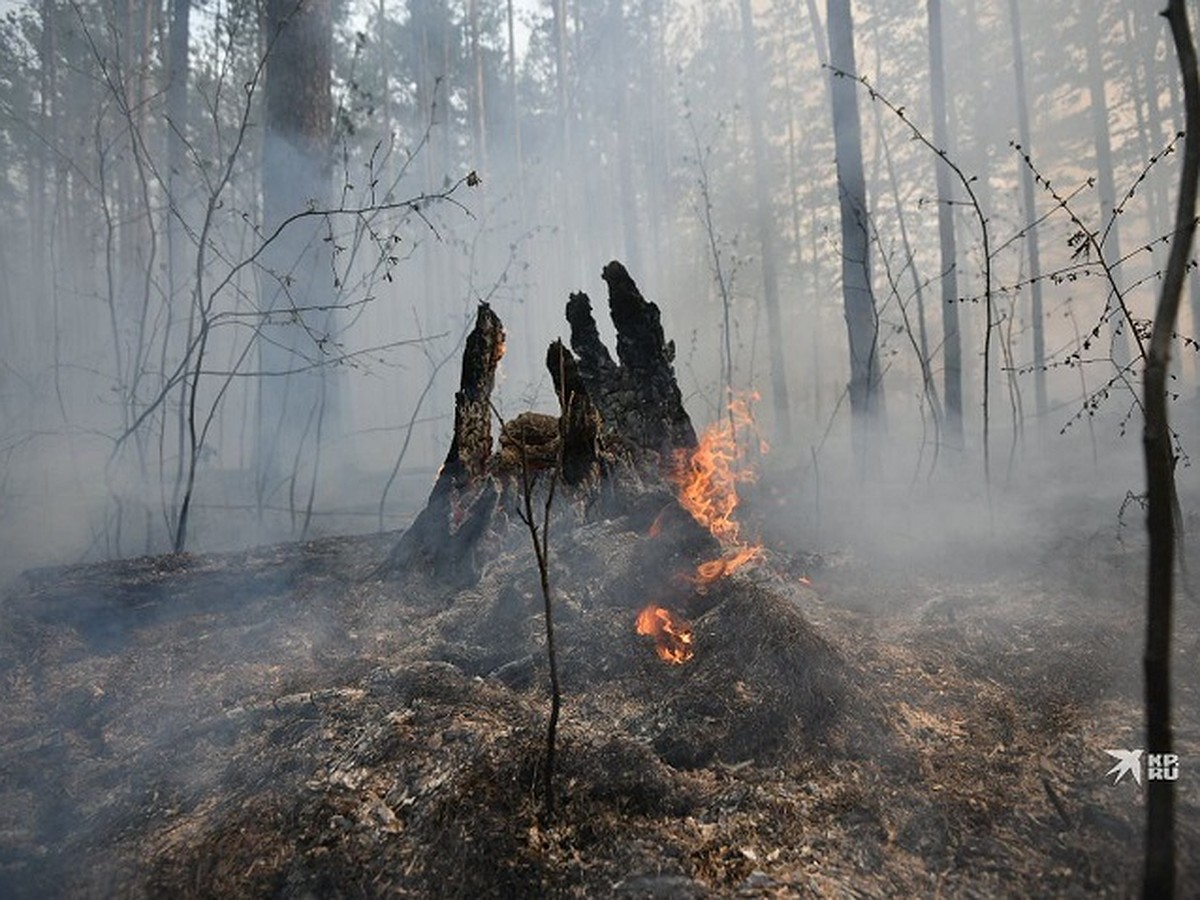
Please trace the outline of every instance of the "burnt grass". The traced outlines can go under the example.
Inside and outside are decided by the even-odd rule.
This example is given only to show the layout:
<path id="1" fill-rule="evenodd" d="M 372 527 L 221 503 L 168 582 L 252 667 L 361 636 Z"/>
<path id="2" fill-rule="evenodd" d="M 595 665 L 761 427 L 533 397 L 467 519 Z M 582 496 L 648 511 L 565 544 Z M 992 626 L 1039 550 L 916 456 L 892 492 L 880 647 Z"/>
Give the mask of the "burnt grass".
<path id="1" fill-rule="evenodd" d="M 584 523 L 564 508 L 552 526 L 551 557 L 564 699 L 556 777 L 560 802 L 550 822 L 539 817 L 548 689 L 537 575 L 527 537 L 514 527 L 491 543 L 478 585 L 454 592 L 416 571 L 388 580 L 371 577 L 397 536 L 339 537 L 223 555 L 159 557 L 28 572 L 3 602 L 0 655 L 6 709 L 0 724 L 0 891 L 5 897 L 760 896 L 1125 896 L 1136 892 L 1141 862 L 1142 792 L 1129 781 L 1112 786 L 1106 749 L 1139 746 L 1141 604 L 1136 553 L 1066 540 L 969 576 L 914 574 L 845 551 L 812 558 L 788 552 L 777 537 L 763 563 L 698 593 L 684 580 L 704 543 L 678 522 L 650 539 L 643 516 Z M 1178 785 L 1181 897 L 1200 890 L 1197 760 L 1195 610 L 1184 605 L 1177 640 L 1177 733 L 1184 772 Z M 688 617 L 695 627 L 696 658 L 681 667 L 664 664 L 632 626 L 637 609 L 652 600 Z"/>

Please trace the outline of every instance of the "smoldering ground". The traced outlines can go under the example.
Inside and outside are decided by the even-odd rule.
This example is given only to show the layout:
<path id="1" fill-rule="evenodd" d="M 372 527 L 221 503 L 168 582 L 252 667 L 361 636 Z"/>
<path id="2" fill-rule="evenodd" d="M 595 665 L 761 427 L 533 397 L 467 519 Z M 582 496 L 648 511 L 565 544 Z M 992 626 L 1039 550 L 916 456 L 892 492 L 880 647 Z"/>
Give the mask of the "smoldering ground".
<path id="1" fill-rule="evenodd" d="M 1078 467 L 1055 468 L 1034 496 L 995 486 L 990 511 L 977 472 L 937 475 L 945 507 L 906 478 L 864 484 L 824 466 L 819 530 L 810 485 L 784 468 L 748 488 L 739 516 L 768 546 L 763 563 L 698 595 L 678 580 L 708 549 L 686 516 L 650 538 L 661 496 L 638 516 L 588 522 L 582 510 L 562 505 L 552 517 L 551 568 L 565 687 L 560 818 L 539 826 L 537 797 L 547 688 L 536 566 L 519 526 L 491 545 L 479 585 L 455 592 L 415 571 L 388 583 L 370 578 L 396 537 L 332 538 L 229 555 L 169 557 L 32 572 L 6 601 L 5 876 L 19 897 L 104 892 L 426 892 L 465 896 L 494 891 L 666 891 L 670 896 L 789 889 L 890 891 L 1032 889 L 1120 894 L 1136 881 L 1138 795 L 1106 781 L 1106 748 L 1137 743 L 1140 535 L 1119 520 L 1121 485 L 1091 481 L 1089 500 L 1078 499 Z M 668 601 L 694 620 L 697 657 L 683 667 L 666 666 L 633 628 L 634 612 L 648 599 Z M 1184 603 L 1180 623 L 1181 755 L 1195 747 L 1188 699 L 1196 644 L 1194 612 Z M 1181 782 L 1183 878 L 1195 878 L 1193 796 Z M 979 511 L 962 516 L 964 493 L 977 490 Z"/>

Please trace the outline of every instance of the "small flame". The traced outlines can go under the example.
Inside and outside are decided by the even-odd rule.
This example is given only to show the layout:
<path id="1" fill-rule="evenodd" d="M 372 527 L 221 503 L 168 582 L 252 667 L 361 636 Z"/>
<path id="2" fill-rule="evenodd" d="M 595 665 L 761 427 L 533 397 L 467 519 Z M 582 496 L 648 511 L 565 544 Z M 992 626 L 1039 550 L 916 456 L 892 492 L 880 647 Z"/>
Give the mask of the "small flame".
<path id="1" fill-rule="evenodd" d="M 648 537 L 653 538 L 659 537 L 662 532 L 664 520 L 670 508 L 670 504 L 667 504 L 657 515 L 651 524 L 647 532 Z"/>
<path id="2" fill-rule="evenodd" d="M 655 638 L 657 655 L 668 663 L 680 665 L 693 657 L 693 635 L 691 625 L 681 618 L 673 616 L 669 610 L 651 603 L 641 611 L 637 617 L 636 630 L 639 635 L 647 635 Z"/>
<path id="3" fill-rule="evenodd" d="M 743 545 L 728 552 L 719 558 L 701 563 L 697 568 L 694 583 L 700 586 L 706 586 L 748 564 L 761 556 L 763 549 L 760 545 Z"/>
<path id="4" fill-rule="evenodd" d="M 678 487 L 680 504 L 719 541 L 725 551 L 720 558 L 702 563 L 697 569 L 695 581 L 699 586 L 705 586 L 762 556 L 762 546 L 744 541 L 740 535 L 740 523 L 733 517 L 739 502 L 737 484 L 754 481 L 757 474 L 747 465 L 738 438 L 745 432 L 757 432 L 749 405 L 759 398 L 753 393 L 743 397 L 735 397 L 729 404 L 729 417 L 711 425 L 703 434 L 694 450 L 677 452 L 672 479 Z M 759 437 L 759 451 L 764 454 L 770 448 Z"/>

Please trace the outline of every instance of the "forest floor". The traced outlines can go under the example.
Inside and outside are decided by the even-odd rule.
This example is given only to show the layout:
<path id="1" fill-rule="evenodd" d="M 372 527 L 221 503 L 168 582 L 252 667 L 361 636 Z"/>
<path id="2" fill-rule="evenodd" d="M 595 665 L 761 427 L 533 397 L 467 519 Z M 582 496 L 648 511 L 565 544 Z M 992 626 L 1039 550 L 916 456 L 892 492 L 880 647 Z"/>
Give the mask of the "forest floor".
<path id="1" fill-rule="evenodd" d="M 537 571 L 520 524 L 494 545 L 478 586 L 453 593 L 417 575 L 387 582 L 371 577 L 396 535 L 330 538 L 233 554 L 160 557 L 28 572 L 0 606 L 0 662 L 5 712 L 0 724 L 0 884 L 6 897 L 103 896 L 626 896 L 630 897 L 1129 896 L 1139 889 L 1145 787 L 1105 775 L 1115 761 L 1104 751 L 1140 747 L 1141 544 L 1066 523 L 968 566 L 952 547 L 941 564 L 907 565 L 902 553 L 876 554 L 848 541 L 815 557 L 788 551 L 786 526 L 764 527 L 769 552 L 760 565 L 695 595 L 674 576 L 695 563 L 696 546 L 684 534 L 647 537 L 643 520 L 572 522 L 564 510 L 550 535 L 563 698 L 554 818 L 539 817 L 548 691 Z M 1200 895 L 1200 634 L 1196 602 L 1181 598 L 1175 666 L 1180 896 Z M 696 657 L 681 666 L 666 665 L 632 626 L 638 608 L 655 599 L 692 618 Z"/>

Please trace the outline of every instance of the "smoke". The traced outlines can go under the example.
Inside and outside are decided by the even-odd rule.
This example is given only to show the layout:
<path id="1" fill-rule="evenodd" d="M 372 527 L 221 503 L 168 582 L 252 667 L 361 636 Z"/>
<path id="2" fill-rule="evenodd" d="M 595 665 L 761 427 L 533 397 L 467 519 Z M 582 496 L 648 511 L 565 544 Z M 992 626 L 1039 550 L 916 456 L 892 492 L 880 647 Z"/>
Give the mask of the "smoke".
<path id="1" fill-rule="evenodd" d="M 150 88 L 167 70 L 160 47 L 131 24 L 82 3 L 71 21 L 45 20 L 36 4 L 16 4 L 2 40 L 29 68 L 6 62 L 3 139 L 20 161 L 2 178 L 6 267 L 0 384 L 0 516 L 6 577 L 28 566 L 162 552 L 174 546 L 189 477 L 194 475 L 186 547 L 200 551 L 405 525 L 424 498 L 447 442 L 462 338 L 481 299 L 504 319 L 510 340 L 495 399 L 503 415 L 556 408 L 543 363 L 546 344 L 565 333 L 562 311 L 570 291 L 600 291 L 600 266 L 618 257 L 662 312 L 688 409 L 699 425 L 721 416 L 728 382 L 764 395 L 755 415 L 773 439 L 770 353 L 753 166 L 765 165 L 779 284 L 783 357 L 796 440 L 776 447 L 764 465 L 798 479 L 793 525 L 814 546 L 870 535 L 876 557 L 962 559 L 946 543 L 1000 546 L 1037 528 L 1053 494 L 1090 496 L 1109 522 L 1127 490 L 1137 490 L 1135 372 L 1122 373 L 1108 358 L 1116 282 L 1133 317 L 1145 317 L 1153 298 L 1174 175 L 1172 73 L 1157 53 L 1162 29 L 1134 27 L 1105 7 L 1099 36 L 1109 51 L 1111 159 L 1122 213 L 1102 222 L 1090 178 L 1099 164 L 1080 62 L 1089 50 L 1069 3 L 1044 5 L 1024 29 L 1034 145 L 1014 151 L 1017 96 L 1007 15 L 997 4 L 945 15 L 951 158 L 973 181 L 990 234 L 991 296 L 985 294 L 982 232 L 964 196 L 955 197 L 967 447 L 957 448 L 946 437 L 934 174 L 940 160 L 907 127 L 931 134 L 924 11 L 907 4 L 859 5 L 854 26 L 859 69 L 904 117 L 859 88 L 880 360 L 887 406 L 881 470 L 864 481 L 847 463 L 849 361 L 841 298 L 838 205 L 821 22 L 801 3 L 754 8 L 764 89 L 766 157 L 752 157 L 738 9 L 730 6 L 579 4 L 559 20 L 552 10 L 516 4 L 511 58 L 506 6 L 480 3 L 478 20 L 442 4 L 354 5 L 334 25 L 333 118 L 328 187 L 292 210 L 312 214 L 273 238 L 262 208 L 264 179 L 303 181 L 303 150 L 264 147 L 259 24 L 237 11 L 193 11 L 185 165 L 166 179 L 167 99 Z M 1039 218 L 1048 406 L 1037 409 L 1024 228 Z M 98 71 L 117 58 L 141 105 L 123 107 Z M 1036 210 L 1023 209 L 1018 183 L 1029 165 L 1039 174 Z M 990 473 L 982 473 L 982 397 L 987 379 Z M 1120 228 L 1125 258 L 1097 260 Z M 1181 343 L 1179 377 L 1194 377 L 1194 353 Z"/>

